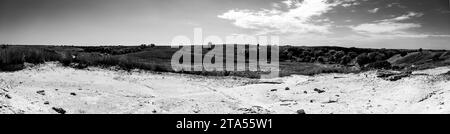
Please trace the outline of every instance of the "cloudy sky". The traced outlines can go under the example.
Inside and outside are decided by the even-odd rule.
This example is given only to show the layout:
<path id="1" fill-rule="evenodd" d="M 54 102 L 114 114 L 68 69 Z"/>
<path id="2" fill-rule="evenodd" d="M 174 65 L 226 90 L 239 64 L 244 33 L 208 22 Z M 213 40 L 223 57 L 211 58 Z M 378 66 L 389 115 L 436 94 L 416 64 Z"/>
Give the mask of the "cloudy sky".
<path id="1" fill-rule="evenodd" d="M 230 35 L 273 36 L 280 36 L 282 44 L 309 46 L 331 46 L 390 48 L 419 48 L 450 49 L 450 14 L 448 0 L 0 0 L 0 43 L 19 44 L 48 44 L 57 45 L 61 44 L 74 45 L 135 45 L 144 43 L 169 44 L 176 35 L 185 35 L 193 38 L 193 28 L 202 28 L 204 36 L 214 35 L 224 38 Z"/>

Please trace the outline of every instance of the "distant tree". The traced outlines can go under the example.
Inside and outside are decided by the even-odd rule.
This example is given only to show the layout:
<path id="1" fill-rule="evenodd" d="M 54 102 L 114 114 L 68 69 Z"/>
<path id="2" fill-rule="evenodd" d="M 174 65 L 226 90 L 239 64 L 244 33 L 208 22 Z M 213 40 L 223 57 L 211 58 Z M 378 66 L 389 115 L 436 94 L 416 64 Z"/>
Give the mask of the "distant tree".
<path id="1" fill-rule="evenodd" d="M 391 69 L 392 67 L 391 63 L 390 63 L 387 61 L 380 61 L 376 62 L 367 64 L 367 68 L 374 69 Z"/>
<path id="2" fill-rule="evenodd" d="M 151 45 L 150 43 L 150 47 L 153 47 L 151 48 L 156 47 L 156 45 L 152 43 Z"/>
<path id="3" fill-rule="evenodd" d="M 382 61 L 387 59 L 390 57 L 388 57 L 384 54 L 383 53 L 379 53 L 376 57 L 375 55 L 375 61 Z"/>
<path id="4" fill-rule="evenodd" d="M 369 53 L 368 56 L 370 60 L 370 62 L 373 62 L 385 60 L 386 58 L 385 54 L 378 52 L 371 52 L 373 53 Z"/>
<path id="5" fill-rule="evenodd" d="M 311 56 L 305 56 L 304 61 L 304 62 L 308 62 L 311 61 Z"/>
<path id="6" fill-rule="evenodd" d="M 345 52 L 343 51 L 339 51 L 335 54 L 336 58 L 341 58 L 345 56 Z"/>
<path id="7" fill-rule="evenodd" d="M 403 51 L 399 53 L 401 54 L 400 55 L 403 57 L 409 54 L 407 53 L 409 52 Z"/>
<path id="8" fill-rule="evenodd" d="M 358 65 L 363 66 L 366 64 L 370 63 L 370 58 L 366 55 L 368 54 L 364 53 L 362 54 L 357 57 L 356 56 L 356 61 Z"/>
<path id="9" fill-rule="evenodd" d="M 352 59 L 357 57 L 359 55 L 355 52 L 350 52 L 349 51 L 348 56 L 350 56 L 351 59 L 352 57 Z"/>
<path id="10" fill-rule="evenodd" d="M 418 51 L 418 52 L 423 53 L 423 49 L 421 47 Z"/>
<path id="11" fill-rule="evenodd" d="M 345 65 L 349 64 L 351 62 L 352 58 L 350 56 L 346 55 L 345 56 L 341 58 L 340 63 L 340 64 Z"/>
<path id="12" fill-rule="evenodd" d="M 317 50 L 315 51 L 314 52 L 314 56 L 317 57 L 321 56 L 325 53 L 321 50 Z"/>
<path id="13" fill-rule="evenodd" d="M 375 61 L 375 57 L 379 54 L 376 52 L 370 52 L 372 53 L 368 53 L 367 55 L 370 61 Z"/>
<path id="14" fill-rule="evenodd" d="M 146 48 L 148 46 L 145 44 L 141 44 L 140 47 L 142 49 Z"/>
<path id="15" fill-rule="evenodd" d="M 208 42 L 207 46 L 207 50 L 212 50 L 213 49 L 213 45 L 215 45 L 211 42 Z"/>
<path id="16" fill-rule="evenodd" d="M 331 57 L 331 55 L 335 55 L 336 54 L 336 50 L 332 50 L 328 51 L 328 53 Z"/>
<path id="17" fill-rule="evenodd" d="M 322 63 L 326 62 L 325 61 L 325 58 L 323 56 L 319 56 L 317 59 L 317 62 Z"/>

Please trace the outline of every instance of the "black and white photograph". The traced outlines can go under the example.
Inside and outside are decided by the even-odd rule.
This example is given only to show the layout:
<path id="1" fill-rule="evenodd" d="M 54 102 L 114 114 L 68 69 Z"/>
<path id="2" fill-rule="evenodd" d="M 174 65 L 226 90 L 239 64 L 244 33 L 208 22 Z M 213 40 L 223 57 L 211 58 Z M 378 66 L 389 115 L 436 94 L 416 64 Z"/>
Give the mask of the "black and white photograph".
<path id="1" fill-rule="evenodd" d="M 450 114 L 450 0 L 0 0 L 0 114 L 5 115 L 29 114 L 34 115 L 87 114 L 146 115 L 171 117 L 168 128 L 209 130 L 208 128 L 270 128 L 278 123 L 271 115 L 284 115 L 291 117 L 316 115 L 441 114 Z M 187 118 L 196 115 L 227 115 L 227 119 L 194 121 Z M 247 119 L 245 115 L 266 115 Z M 239 115 L 239 119 L 231 118 Z"/>

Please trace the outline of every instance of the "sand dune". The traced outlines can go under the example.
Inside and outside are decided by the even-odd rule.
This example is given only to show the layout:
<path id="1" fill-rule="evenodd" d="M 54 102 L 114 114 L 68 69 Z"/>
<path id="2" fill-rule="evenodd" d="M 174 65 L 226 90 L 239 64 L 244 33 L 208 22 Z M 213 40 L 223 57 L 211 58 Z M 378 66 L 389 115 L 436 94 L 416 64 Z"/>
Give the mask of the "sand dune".
<path id="1" fill-rule="evenodd" d="M 450 72 L 450 67 L 445 67 L 415 72 L 409 77 L 396 81 L 387 81 L 376 77 L 376 71 L 372 71 L 358 74 L 325 74 L 314 76 L 293 76 L 273 79 L 259 80 L 235 77 L 210 77 L 180 74 L 147 72 L 138 70 L 130 72 L 111 69 L 90 68 L 83 70 L 64 67 L 56 63 L 47 63 L 15 72 L 0 72 L 0 113 L 23 113 L 27 114 L 42 113 L 54 114 L 59 113 L 77 114 L 88 113 L 105 113 L 109 114 L 124 113 L 140 114 L 145 113 L 157 114 L 166 113 L 173 113 L 226 114 L 230 113 L 237 114 L 247 113 L 294 114 L 299 110 L 303 110 L 308 114 L 337 114 L 346 113 L 350 114 L 359 113 L 369 114 L 376 113 L 384 114 L 389 113 L 450 113 L 450 76 L 444 73 Z"/>

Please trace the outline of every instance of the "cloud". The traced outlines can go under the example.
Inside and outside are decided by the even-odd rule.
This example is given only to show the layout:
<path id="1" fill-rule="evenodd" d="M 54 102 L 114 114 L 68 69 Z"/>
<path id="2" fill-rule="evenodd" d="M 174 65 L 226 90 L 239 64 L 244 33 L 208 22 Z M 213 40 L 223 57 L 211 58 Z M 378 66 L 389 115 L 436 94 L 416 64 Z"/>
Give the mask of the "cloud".
<path id="1" fill-rule="evenodd" d="M 272 6 L 276 8 L 281 8 L 281 5 L 278 3 L 272 3 Z"/>
<path id="2" fill-rule="evenodd" d="M 383 22 L 390 22 L 401 21 L 408 20 L 414 17 L 421 17 L 425 14 L 422 13 L 414 12 L 409 12 L 409 13 L 390 19 L 380 20 Z"/>
<path id="3" fill-rule="evenodd" d="M 408 7 L 402 5 L 399 3 L 393 3 L 389 4 L 385 7 L 390 8 L 395 6 L 399 8 L 403 8 L 403 9 Z"/>
<path id="4" fill-rule="evenodd" d="M 361 24 L 357 26 L 350 26 L 350 28 L 359 33 L 372 34 L 396 34 L 405 33 L 405 29 L 406 30 L 414 28 L 420 28 L 422 24 L 400 22 L 403 21 L 408 20 L 413 18 L 414 17 L 420 17 L 424 14 L 420 13 L 414 12 L 409 12 L 409 13 L 394 18 L 381 20 L 376 21 L 373 23 L 367 23 Z"/>
<path id="5" fill-rule="evenodd" d="M 288 0 L 281 2 L 287 6 L 287 7 L 291 7 L 294 3 L 300 3 L 297 1 L 291 0 Z"/>
<path id="6" fill-rule="evenodd" d="M 342 6 L 347 8 L 348 7 L 359 5 L 362 3 L 355 1 L 357 0 L 342 0 L 344 1 L 340 1 Z"/>
<path id="7" fill-rule="evenodd" d="M 369 13 L 377 13 L 379 10 L 379 8 L 375 8 L 371 10 L 368 10 Z"/>
<path id="8" fill-rule="evenodd" d="M 359 25 L 355 27 L 350 27 L 354 30 L 358 32 L 373 33 L 377 34 L 386 33 L 399 33 L 404 31 L 402 30 L 405 30 L 413 28 L 418 28 L 422 26 L 419 24 L 409 23 L 405 23 L 387 22 L 381 22 L 379 23 L 368 23 Z"/>
<path id="9" fill-rule="evenodd" d="M 316 19 L 331 10 L 340 3 L 336 2 L 328 2 L 328 0 L 304 0 L 300 2 L 296 0 L 287 0 L 280 3 L 288 7 L 287 11 L 278 8 L 268 9 L 264 9 L 259 11 L 247 10 L 246 9 L 242 10 L 231 10 L 218 16 L 220 18 L 234 21 L 235 26 L 247 29 L 253 29 L 257 30 L 260 34 L 269 33 L 276 33 L 280 34 L 289 33 L 330 33 L 330 24 L 324 23 L 323 21 L 319 23 L 317 20 L 328 20 L 326 19 Z"/>

